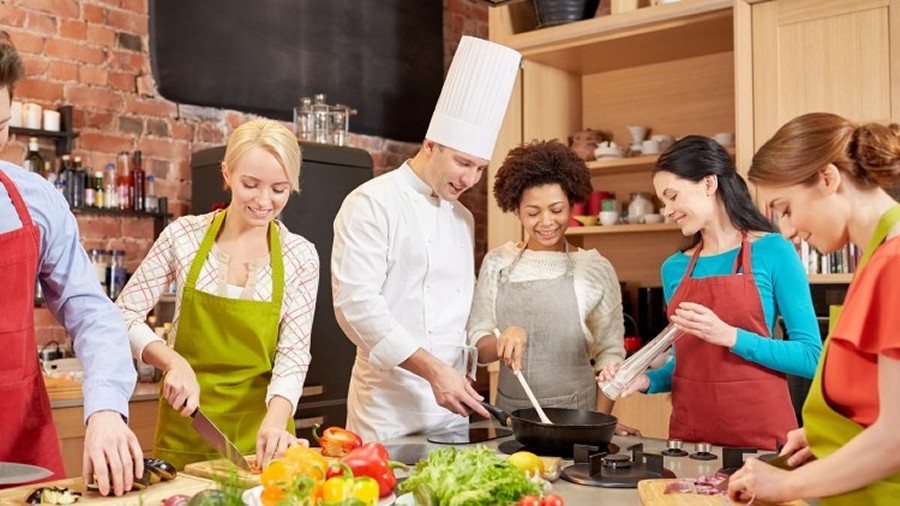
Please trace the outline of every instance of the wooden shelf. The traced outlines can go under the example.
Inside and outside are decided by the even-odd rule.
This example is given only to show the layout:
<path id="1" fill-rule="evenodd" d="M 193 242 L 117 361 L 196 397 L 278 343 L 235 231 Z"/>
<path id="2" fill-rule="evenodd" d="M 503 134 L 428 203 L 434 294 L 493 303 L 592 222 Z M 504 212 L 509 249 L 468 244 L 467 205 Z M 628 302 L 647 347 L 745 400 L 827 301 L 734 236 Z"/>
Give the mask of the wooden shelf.
<path id="1" fill-rule="evenodd" d="M 74 139 L 78 137 L 78 133 L 72 130 L 72 106 L 62 106 L 57 109 L 61 115 L 60 121 L 61 131 L 49 131 L 41 129 L 33 129 L 21 127 L 9 127 L 9 132 L 16 135 L 26 137 L 42 137 L 55 139 L 57 157 L 72 152 Z"/>
<path id="2" fill-rule="evenodd" d="M 810 284 L 845 283 L 850 283 L 854 274 L 850 273 L 842 273 L 840 274 L 809 274 L 808 276 Z"/>
<path id="3" fill-rule="evenodd" d="M 671 4 L 646 7 L 628 12 L 598 17 L 582 21 L 504 36 L 492 34 L 492 39 L 520 51 L 526 59 L 578 75 L 582 75 L 729 51 L 733 51 L 733 0 L 684 0 Z"/>
<path id="4" fill-rule="evenodd" d="M 622 158 L 610 158 L 597 160 L 586 162 L 592 176 L 620 174 L 651 171 L 655 165 L 660 155 L 643 155 L 639 156 Z M 725 148 L 734 157 L 735 150 L 733 145 Z"/>
<path id="5" fill-rule="evenodd" d="M 672 223 L 662 223 L 660 224 L 638 224 L 636 225 L 626 224 L 607 226 L 592 226 L 570 227 L 565 234 L 568 236 L 598 235 L 605 234 L 639 233 L 662 232 L 680 232 L 680 228 L 676 225 Z"/>

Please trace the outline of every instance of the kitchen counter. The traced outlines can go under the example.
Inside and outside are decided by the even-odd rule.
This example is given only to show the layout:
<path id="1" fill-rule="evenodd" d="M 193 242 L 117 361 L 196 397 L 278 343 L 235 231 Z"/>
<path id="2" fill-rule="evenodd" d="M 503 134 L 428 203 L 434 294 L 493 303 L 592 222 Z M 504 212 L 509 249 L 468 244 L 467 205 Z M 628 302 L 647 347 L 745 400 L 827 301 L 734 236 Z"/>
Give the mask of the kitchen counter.
<path id="1" fill-rule="evenodd" d="M 62 408 L 83 407 L 83 399 L 80 380 L 67 380 L 64 378 L 51 378 L 45 377 L 46 386 L 50 400 L 52 409 Z M 129 401 L 136 402 L 154 400 L 158 399 L 158 383 L 138 382 Z"/>
<path id="2" fill-rule="evenodd" d="M 586 506 L 600 504 L 609 504 L 619 506 L 638 506 L 642 505 L 636 488 L 626 489 L 619 489 L 585 486 L 572 483 L 561 478 L 552 483 L 554 492 L 562 496 L 567 506 Z M 714 474 L 722 465 L 722 447 L 713 446 L 711 451 L 719 458 L 709 461 L 702 461 L 684 457 L 664 457 L 664 466 L 680 478 Z M 614 436 L 612 442 L 619 446 L 619 454 L 631 455 L 628 447 L 638 443 L 643 443 L 645 453 L 659 453 L 666 448 L 666 440 L 641 437 L 628 437 Z M 427 444 L 431 449 L 445 446 L 428 443 L 424 436 L 412 436 L 384 442 L 386 445 L 399 444 Z M 513 435 L 480 443 L 496 451 L 499 444 L 513 439 Z M 487 421 L 482 421 L 472 424 L 473 427 L 486 427 L 497 424 Z M 694 444 L 685 443 L 685 451 L 694 452 Z M 563 460 L 562 468 L 572 464 L 572 460 Z M 806 501 L 812 506 L 818 503 L 814 501 Z M 462 447 L 471 445 L 458 445 Z"/>

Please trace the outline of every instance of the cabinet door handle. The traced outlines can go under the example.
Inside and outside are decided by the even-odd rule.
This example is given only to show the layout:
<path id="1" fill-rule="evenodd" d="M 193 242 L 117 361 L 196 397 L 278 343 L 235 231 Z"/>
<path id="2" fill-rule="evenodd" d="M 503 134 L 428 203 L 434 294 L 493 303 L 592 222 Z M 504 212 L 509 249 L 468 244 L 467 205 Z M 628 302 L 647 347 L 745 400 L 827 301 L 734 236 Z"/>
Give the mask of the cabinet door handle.
<path id="1" fill-rule="evenodd" d="M 303 388 L 301 397 L 304 398 L 321 395 L 324 394 L 324 390 L 325 390 L 323 385 L 313 385 L 311 386 L 307 386 Z"/>
<path id="2" fill-rule="evenodd" d="M 299 430 L 300 429 L 306 429 L 311 428 L 315 425 L 325 425 L 325 416 L 314 416 L 316 417 L 300 418 L 295 418 L 295 428 Z"/>

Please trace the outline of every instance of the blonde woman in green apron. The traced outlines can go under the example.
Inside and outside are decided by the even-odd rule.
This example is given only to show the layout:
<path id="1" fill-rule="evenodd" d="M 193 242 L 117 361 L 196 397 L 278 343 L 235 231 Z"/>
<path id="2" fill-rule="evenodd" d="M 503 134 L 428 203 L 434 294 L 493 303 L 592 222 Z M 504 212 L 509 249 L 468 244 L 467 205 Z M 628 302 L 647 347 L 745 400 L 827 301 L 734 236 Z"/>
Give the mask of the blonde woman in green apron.
<path id="1" fill-rule="evenodd" d="M 786 124 L 755 154 L 748 178 L 759 187 L 760 196 L 778 218 L 784 236 L 806 241 L 823 253 L 835 251 L 852 242 L 864 250 L 840 312 L 833 324 L 803 410 L 805 427 L 791 432 L 782 453 L 790 456 L 789 464 L 798 468 L 786 472 L 752 459 L 730 478 L 729 496 L 777 502 L 819 496 L 821 505 L 885 505 L 900 502 L 900 431 L 896 430 L 900 412 L 900 284 L 900 206 L 883 188 L 896 187 L 900 179 L 900 125 L 857 124 L 832 114 L 814 113 L 797 117 Z"/>
<path id="2" fill-rule="evenodd" d="M 163 231 L 117 300 L 126 318 L 134 357 L 165 371 L 160 387 L 160 408 L 153 454 L 181 468 L 188 463 L 216 458 L 216 452 L 191 427 L 190 414 L 199 407 L 245 454 L 255 454 L 257 462 L 263 465 L 300 441 L 294 436 L 293 417 L 310 360 L 309 341 L 318 283 L 319 264 L 315 248 L 309 241 L 288 231 L 276 218 L 286 204 L 291 191 L 299 191 L 300 151 L 294 134 L 278 122 L 260 119 L 241 124 L 230 136 L 222 166 L 224 180 L 232 195 L 228 208 L 204 215 L 179 217 Z M 143 321 L 172 281 L 177 286 L 176 311 L 168 344 L 160 339 Z"/>
<path id="3" fill-rule="evenodd" d="M 529 239 L 523 243 L 509 243 L 489 252 L 483 260 L 468 326 L 469 341 L 478 347 L 479 360 L 484 363 L 501 359 L 497 400 L 498 407 L 508 411 L 532 407 L 513 371 L 520 369 L 542 406 L 594 410 L 610 413 L 612 402 L 598 391 L 595 375 L 606 365 L 620 363 L 625 355 L 623 340 L 624 327 L 620 287 L 613 266 L 595 250 L 582 250 L 568 244 L 565 238 L 574 203 L 586 201 L 591 193 L 590 174 L 583 161 L 566 146 L 555 140 L 523 145 L 511 150 L 498 172 L 493 191 L 499 205 L 504 211 L 515 213 Z M 632 433 L 636 431 L 622 426 L 619 432 Z"/>

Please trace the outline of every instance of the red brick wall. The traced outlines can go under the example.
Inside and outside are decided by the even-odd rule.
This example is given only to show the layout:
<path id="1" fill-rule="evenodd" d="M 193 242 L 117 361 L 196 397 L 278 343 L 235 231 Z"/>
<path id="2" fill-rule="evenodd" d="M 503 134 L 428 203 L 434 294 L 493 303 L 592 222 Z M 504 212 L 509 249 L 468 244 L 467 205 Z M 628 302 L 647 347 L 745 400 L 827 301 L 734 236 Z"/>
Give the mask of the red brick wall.
<path id="1" fill-rule="evenodd" d="M 169 198 L 169 211 L 178 217 L 190 209 L 190 153 L 224 143 L 232 130 L 251 116 L 237 111 L 177 104 L 159 96 L 151 73 L 148 49 L 148 0 L 30 0 L 26 2 L 0 3 L 0 26 L 8 31 L 23 57 L 27 76 L 15 87 L 16 100 L 37 103 L 48 109 L 71 104 L 74 108 L 73 127 L 79 133 L 73 154 L 81 156 L 85 165 L 100 170 L 120 151 L 143 151 L 145 172 L 155 175 L 158 194 Z M 81 215 L 78 219 L 86 248 L 126 249 L 128 271 L 134 270 L 153 242 L 152 220 L 130 218 L 113 218 Z M 464 33 L 487 38 L 487 6 L 475 0 L 444 0 L 445 67 L 449 65 L 458 40 Z M 349 144 L 372 153 L 377 174 L 395 167 L 414 153 L 418 145 L 374 137 L 351 134 Z M 478 226 L 477 255 L 479 262 L 485 251 L 486 195 L 484 181 L 461 199 L 474 212 Z M 13 136 L 0 153 L 0 158 L 20 164 L 25 156 L 27 139 Z M 53 319 L 41 314 L 36 317 L 41 335 L 58 338 L 62 329 L 49 327 Z M 40 148 L 45 159 L 56 159 L 52 141 L 43 138 Z"/>

